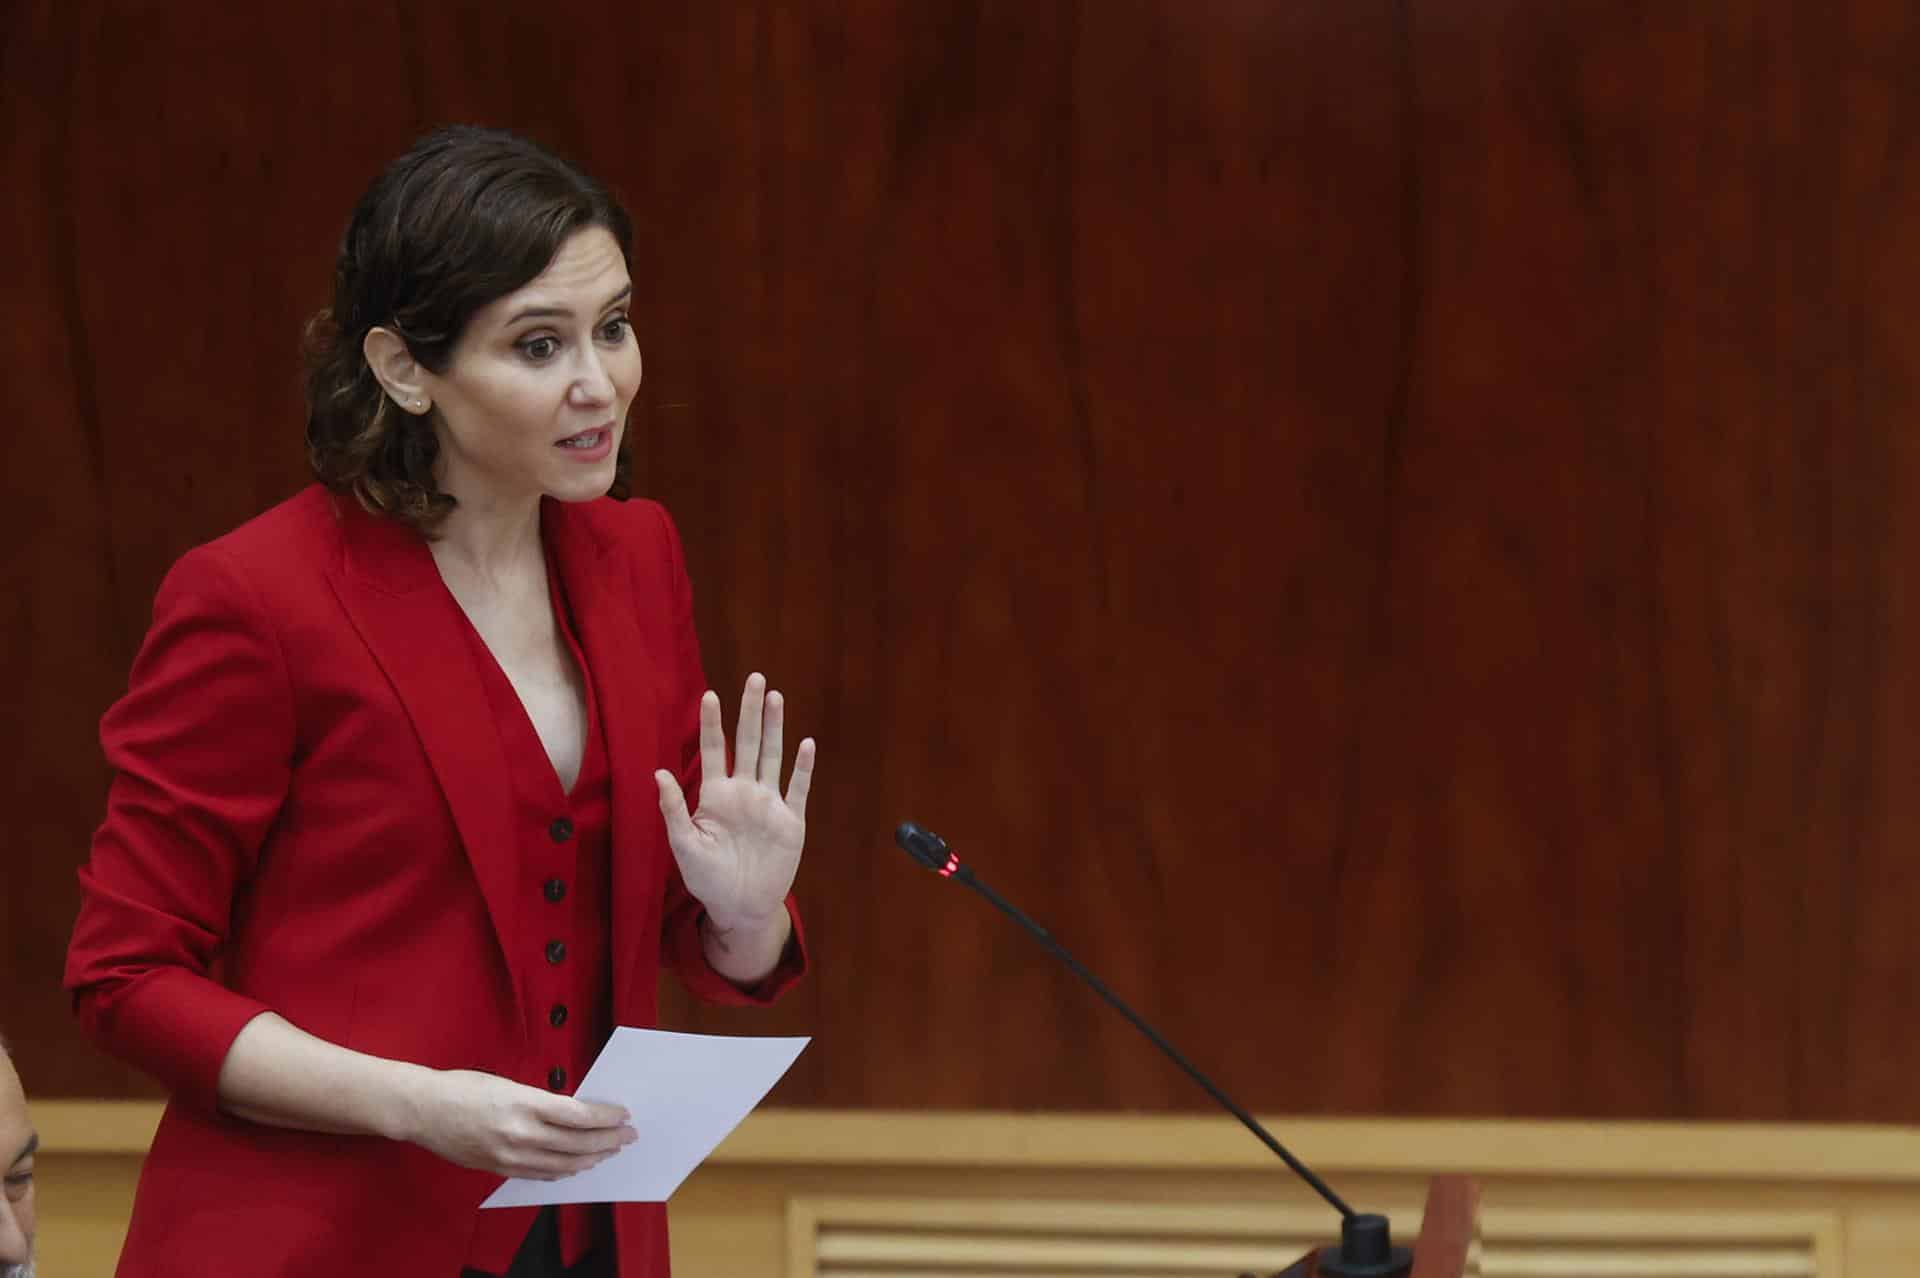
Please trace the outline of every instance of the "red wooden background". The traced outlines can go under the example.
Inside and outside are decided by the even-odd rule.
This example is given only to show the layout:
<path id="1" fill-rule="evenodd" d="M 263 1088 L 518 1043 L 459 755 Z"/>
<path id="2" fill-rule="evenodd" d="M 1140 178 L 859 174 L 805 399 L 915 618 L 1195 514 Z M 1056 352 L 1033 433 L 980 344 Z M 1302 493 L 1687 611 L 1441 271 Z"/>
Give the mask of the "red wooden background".
<path id="1" fill-rule="evenodd" d="M 579 157 L 627 196 L 643 228 L 635 268 L 648 378 L 636 416 L 642 484 L 683 522 L 715 681 L 767 668 L 823 748 L 804 890 L 819 974 L 778 1013 L 752 1018 L 671 1005 L 676 1025 L 818 1036 L 776 1099 L 797 1105 L 1202 1108 L 1204 1099 L 987 908 L 913 869 L 888 838 L 902 816 L 932 824 L 1254 1108 L 1287 1111 L 1920 1121 L 1920 621 L 1913 498 L 1920 356 L 1920 16 L 1903 0 L 1524 4 L 1523 0 L 866 0 L 860 4 L 276 5 L 31 0 L 0 35 L 8 286 L 0 295 L 8 534 L 0 643 L 9 675 L 0 1017 L 36 1095 L 145 1095 L 143 1082 L 78 1040 L 57 985 L 74 881 L 105 787 L 94 722 L 121 685 L 165 565 L 303 483 L 295 335 L 324 294 L 337 228 L 370 174 L 428 123 L 469 119 L 527 129 Z"/>

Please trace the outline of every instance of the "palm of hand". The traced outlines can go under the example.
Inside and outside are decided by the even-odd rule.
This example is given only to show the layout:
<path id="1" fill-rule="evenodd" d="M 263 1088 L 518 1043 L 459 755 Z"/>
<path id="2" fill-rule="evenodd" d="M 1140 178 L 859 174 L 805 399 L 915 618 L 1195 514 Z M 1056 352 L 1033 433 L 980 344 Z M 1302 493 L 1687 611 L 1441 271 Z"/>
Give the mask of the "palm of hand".
<path id="1" fill-rule="evenodd" d="M 718 696 L 709 690 L 702 699 L 700 736 L 702 768 L 699 808 L 689 816 L 681 788 L 669 772 L 656 772 L 669 841 L 687 889 L 704 905 L 711 920 L 721 928 L 760 923 L 780 911 L 797 871 L 805 835 L 805 803 L 816 751 L 812 739 L 803 740 L 796 751 L 792 778 L 784 798 L 778 789 L 782 763 L 783 702 L 779 692 L 766 692 L 764 679 L 756 673 L 748 678 L 737 726 L 733 770 L 729 773 Z"/>

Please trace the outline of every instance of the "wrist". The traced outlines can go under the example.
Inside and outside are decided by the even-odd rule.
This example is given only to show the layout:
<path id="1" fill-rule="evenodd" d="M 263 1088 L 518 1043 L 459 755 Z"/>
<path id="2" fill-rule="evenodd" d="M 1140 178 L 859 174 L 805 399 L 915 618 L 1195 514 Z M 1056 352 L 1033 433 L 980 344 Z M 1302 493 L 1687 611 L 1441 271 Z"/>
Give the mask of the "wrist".
<path id="1" fill-rule="evenodd" d="M 425 1113 L 429 1104 L 438 1071 L 411 1063 L 390 1061 L 390 1075 L 371 1091 L 374 1102 L 368 1125 L 380 1135 L 398 1142 L 417 1143 L 426 1126 Z"/>
<path id="2" fill-rule="evenodd" d="M 792 936 L 791 920 L 783 906 L 778 912 L 756 922 L 736 921 L 730 930 L 709 915 L 701 920 L 703 947 L 708 964 L 713 970 L 743 989 L 754 987 L 778 966 Z"/>
<path id="3" fill-rule="evenodd" d="M 702 925 L 715 939 L 729 943 L 748 938 L 763 936 L 776 929 L 786 917 L 785 905 L 783 901 L 775 904 L 774 908 L 763 912 L 744 911 L 722 914 L 707 908 L 704 915 Z"/>

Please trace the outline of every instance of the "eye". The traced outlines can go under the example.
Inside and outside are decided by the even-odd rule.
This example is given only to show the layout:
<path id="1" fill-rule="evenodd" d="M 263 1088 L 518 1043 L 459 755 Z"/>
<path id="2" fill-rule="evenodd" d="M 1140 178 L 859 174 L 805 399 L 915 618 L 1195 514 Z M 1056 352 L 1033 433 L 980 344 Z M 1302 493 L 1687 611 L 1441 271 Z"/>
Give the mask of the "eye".
<path id="1" fill-rule="evenodd" d="M 558 352 L 559 346 L 558 341 L 550 336 L 538 336 L 521 341 L 517 346 L 525 357 L 535 362 L 545 362 Z"/>
<path id="2" fill-rule="evenodd" d="M 622 314 L 612 317 L 602 325 L 600 332 L 601 339 L 609 344 L 624 341 L 630 326 L 629 316 Z"/>
<path id="3" fill-rule="evenodd" d="M 32 1170 L 8 1175 L 5 1179 L 6 1193 L 9 1198 L 16 1201 L 23 1199 L 33 1186 L 34 1176 Z"/>

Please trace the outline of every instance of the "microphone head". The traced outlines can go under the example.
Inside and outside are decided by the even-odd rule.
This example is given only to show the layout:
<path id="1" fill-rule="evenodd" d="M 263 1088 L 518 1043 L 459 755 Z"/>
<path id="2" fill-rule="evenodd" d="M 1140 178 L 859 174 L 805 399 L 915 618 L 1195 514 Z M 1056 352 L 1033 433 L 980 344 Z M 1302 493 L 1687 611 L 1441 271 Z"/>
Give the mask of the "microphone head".
<path id="1" fill-rule="evenodd" d="M 945 877 L 951 876 L 959 866 L 959 861 L 941 837 L 912 821 L 906 821 L 898 825 L 895 832 L 896 842 L 919 864 Z"/>

